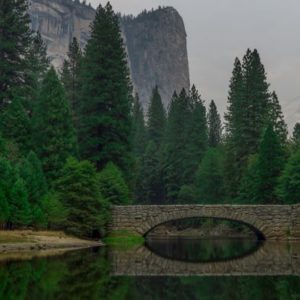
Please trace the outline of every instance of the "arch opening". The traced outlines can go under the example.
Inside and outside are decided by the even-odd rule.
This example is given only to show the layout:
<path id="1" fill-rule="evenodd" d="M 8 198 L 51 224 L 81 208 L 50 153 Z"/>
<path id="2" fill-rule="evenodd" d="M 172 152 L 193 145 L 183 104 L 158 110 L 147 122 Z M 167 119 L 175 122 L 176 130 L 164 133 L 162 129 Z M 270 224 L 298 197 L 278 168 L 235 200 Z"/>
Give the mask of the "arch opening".
<path id="1" fill-rule="evenodd" d="M 151 228 L 143 235 L 146 239 L 152 236 L 159 235 L 163 237 L 174 236 L 189 236 L 192 232 L 184 229 L 191 227 L 195 227 L 198 229 L 202 227 L 206 227 L 199 230 L 199 235 L 195 234 L 198 230 L 194 230 L 191 237 L 200 238 L 249 238 L 250 231 L 258 241 L 265 241 L 266 238 L 262 231 L 250 224 L 241 220 L 237 220 L 228 218 L 216 217 L 200 217 L 193 217 L 177 218 L 173 220 L 168 220 L 155 225 Z M 218 230 L 215 230 L 212 235 L 204 234 L 207 229 L 207 224 L 211 223 L 215 226 L 220 227 L 217 223 L 225 225 L 225 229 L 232 228 L 237 230 L 237 232 L 241 232 L 246 233 L 246 236 L 240 235 L 234 235 L 227 231 L 230 235 L 226 236 L 226 232 L 218 236 Z M 173 234 L 166 230 L 166 229 L 173 229 Z M 164 230 L 159 231 L 159 227 L 164 227 Z"/>

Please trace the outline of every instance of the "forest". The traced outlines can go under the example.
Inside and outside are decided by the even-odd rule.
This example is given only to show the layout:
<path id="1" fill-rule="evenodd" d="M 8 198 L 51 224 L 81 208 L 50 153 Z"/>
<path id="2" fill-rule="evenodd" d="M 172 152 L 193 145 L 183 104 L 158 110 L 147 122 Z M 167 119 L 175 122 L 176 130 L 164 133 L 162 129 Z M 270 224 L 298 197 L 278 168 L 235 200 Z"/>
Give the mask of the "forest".
<path id="1" fill-rule="evenodd" d="M 195 85 L 189 90 L 175 91 L 168 108 L 163 106 L 158 86 L 154 87 L 147 111 L 143 111 L 138 95 L 134 95 L 119 23 L 119 17 L 113 10 L 110 4 L 98 7 L 95 19 L 91 25 L 91 35 L 85 49 L 81 49 L 75 37 L 70 45 L 68 55 L 61 70 L 56 70 L 50 65 L 46 45 L 38 32 L 31 32 L 26 0 L 11 1 L 5 0 L 0 2 L 0 229 L 26 228 L 64 230 L 72 234 L 85 237 L 103 236 L 109 217 L 109 206 L 116 204 L 184 204 L 188 203 L 209 204 L 227 203 L 250 204 L 288 204 L 297 203 L 300 192 L 300 123 L 295 124 L 293 134 L 289 135 L 278 97 L 270 88 L 265 70 L 258 51 L 248 49 L 242 60 L 236 57 L 229 85 L 227 108 L 223 123 L 215 102 L 205 103 Z"/>

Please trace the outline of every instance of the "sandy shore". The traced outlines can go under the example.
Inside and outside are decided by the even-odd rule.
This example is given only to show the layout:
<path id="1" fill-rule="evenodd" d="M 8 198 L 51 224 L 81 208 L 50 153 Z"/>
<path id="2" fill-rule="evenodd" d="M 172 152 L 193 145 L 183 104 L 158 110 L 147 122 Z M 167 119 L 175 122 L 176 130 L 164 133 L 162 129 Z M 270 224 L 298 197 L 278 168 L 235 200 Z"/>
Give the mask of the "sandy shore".
<path id="1" fill-rule="evenodd" d="M 0 255 L 7 253 L 24 252 L 37 252 L 43 250 L 62 250 L 88 248 L 102 246 L 104 244 L 100 241 L 92 241 L 79 239 L 75 237 L 69 236 L 61 232 L 39 231 L 0 231 Z"/>

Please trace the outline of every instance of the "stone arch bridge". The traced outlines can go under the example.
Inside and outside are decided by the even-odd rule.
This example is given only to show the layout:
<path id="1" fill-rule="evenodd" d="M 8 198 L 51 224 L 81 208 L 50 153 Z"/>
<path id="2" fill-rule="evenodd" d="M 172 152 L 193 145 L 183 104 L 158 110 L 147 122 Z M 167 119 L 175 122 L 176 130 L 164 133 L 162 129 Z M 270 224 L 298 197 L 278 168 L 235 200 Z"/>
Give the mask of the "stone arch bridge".
<path id="1" fill-rule="evenodd" d="M 144 236 L 150 231 L 157 226 L 170 221 L 189 218 L 200 217 L 205 217 L 237 221 L 247 225 L 254 230 L 259 238 L 270 240 L 275 240 L 300 239 L 300 204 L 296 205 L 147 205 L 115 206 L 112 207 L 112 219 L 109 227 L 109 231 L 115 231 L 124 230 L 137 233 Z"/>

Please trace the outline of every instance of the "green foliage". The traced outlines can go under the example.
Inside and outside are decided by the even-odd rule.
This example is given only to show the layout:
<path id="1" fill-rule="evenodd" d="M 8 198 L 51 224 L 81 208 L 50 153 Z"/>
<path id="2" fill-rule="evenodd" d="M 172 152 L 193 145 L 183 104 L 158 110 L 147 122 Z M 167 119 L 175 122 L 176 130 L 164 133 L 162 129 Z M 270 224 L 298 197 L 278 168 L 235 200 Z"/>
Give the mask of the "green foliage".
<path id="1" fill-rule="evenodd" d="M 267 82 L 266 73 L 257 50 L 252 51 L 248 49 L 242 64 L 236 59 L 232 76 L 228 100 L 228 113 L 225 115 L 227 136 L 226 143 L 226 160 L 225 164 L 226 174 L 226 185 L 229 197 L 233 198 L 237 196 L 241 181 L 246 170 L 249 156 L 257 153 L 259 147 L 260 139 L 267 125 L 271 124 L 276 132 L 280 137 L 281 141 L 284 142 L 286 138 L 286 127 L 281 110 L 278 99 L 275 93 L 269 94 L 269 86 Z"/>
<path id="2" fill-rule="evenodd" d="M 99 6 L 96 12 L 95 18 L 91 26 L 91 37 L 88 42 L 85 51 L 82 70 L 80 77 L 81 82 L 80 101 L 80 123 L 79 138 L 80 154 L 83 159 L 88 159 L 94 163 L 99 171 L 110 161 L 119 167 L 124 173 L 126 177 L 129 176 L 132 163 L 131 150 L 131 141 L 132 119 L 131 115 L 132 103 L 132 92 L 127 64 L 126 55 L 119 25 L 119 19 L 118 15 L 114 13 L 109 2 L 105 7 Z"/>
<path id="3" fill-rule="evenodd" d="M 281 176 L 279 180 L 278 193 L 278 194 L 281 200 L 282 199 L 285 204 L 292 204 L 297 203 L 299 202 L 300 188 L 300 151 L 298 148 L 297 152 L 292 155 L 289 159 Z"/>
<path id="4" fill-rule="evenodd" d="M 34 144 L 36 148 L 36 151 L 41 160 L 46 177 L 50 180 L 54 180 L 58 177 L 63 166 L 68 156 L 76 154 L 77 150 L 76 140 L 72 124 L 70 108 L 65 96 L 63 88 L 54 69 L 52 67 L 47 73 L 42 83 L 41 89 L 34 112 L 33 118 L 34 136 Z"/>
<path id="5" fill-rule="evenodd" d="M 80 81 L 79 77 L 82 58 L 82 53 L 79 44 L 75 36 L 69 46 L 68 57 L 64 62 L 62 70 L 62 81 L 64 85 L 66 91 L 66 95 L 71 107 L 73 117 L 74 127 L 78 128 L 78 117 L 79 101 Z"/>
<path id="6" fill-rule="evenodd" d="M 208 137 L 208 143 L 209 147 L 216 147 L 221 143 L 222 133 L 222 126 L 221 119 L 216 106 L 215 102 L 212 100 L 209 107 L 208 118 L 208 124 L 209 128 Z"/>
<path id="7" fill-rule="evenodd" d="M 0 111 L 2 111 L 12 98 L 12 94 L 14 90 L 22 88 L 24 83 L 27 71 L 29 67 L 26 57 L 30 46 L 31 40 L 30 19 L 27 13 L 28 6 L 26 0 L 10 1 L 12 0 L 2 0 L 0 3 L 0 71 L 1 69 L 0 78 Z"/>
<path id="8" fill-rule="evenodd" d="M 285 153 L 282 146 L 280 138 L 274 130 L 273 126 L 269 125 L 266 129 L 264 134 L 259 148 L 257 170 L 258 174 L 257 193 L 256 200 L 257 198 L 257 203 L 270 204 L 278 203 L 278 199 L 275 191 L 278 181 L 278 179 L 283 169 L 285 162 Z"/>
<path id="9" fill-rule="evenodd" d="M 292 142 L 296 147 L 297 149 L 300 145 L 300 123 L 296 123 L 293 130 L 292 141 Z"/>
<path id="10" fill-rule="evenodd" d="M 197 171 L 195 183 L 197 191 L 197 201 L 200 203 L 206 203 L 210 204 L 215 203 L 222 203 L 224 200 L 224 189 L 223 166 L 223 159 L 222 154 L 219 149 L 210 148 L 206 153 L 201 163 L 200 163 L 198 171 Z"/>
<path id="11" fill-rule="evenodd" d="M 4 225 L 8 220 L 10 215 L 9 206 L 8 200 L 4 192 L 0 188 L 0 229 L 4 227 Z"/>
<path id="12" fill-rule="evenodd" d="M 183 204 L 187 204 L 196 203 L 199 197 L 198 198 L 197 190 L 194 185 L 183 185 L 180 190 L 178 195 L 178 199 L 179 203 Z"/>
<path id="13" fill-rule="evenodd" d="M 29 117 L 22 104 L 22 100 L 18 97 L 14 97 L 12 103 L 8 104 L 6 110 L 2 113 L 1 117 L 0 126 L 0 130 L 5 138 L 15 143 L 15 144 L 23 155 L 24 154 L 27 153 L 32 146 L 32 142 L 31 137 L 32 132 L 31 125 Z"/>
<path id="14" fill-rule="evenodd" d="M 66 221 L 68 217 L 69 213 L 68 209 L 64 206 L 57 193 L 51 192 L 50 192 L 44 196 L 41 201 L 41 205 L 43 210 L 45 219 L 49 229 L 63 229 Z"/>
<path id="15" fill-rule="evenodd" d="M 10 210 L 11 211 L 10 216 L 10 222 L 16 226 L 26 226 L 30 224 L 32 220 L 32 213 L 30 205 L 28 199 L 28 192 L 27 192 L 25 183 L 22 179 L 18 178 L 12 187 L 11 193 Z"/>
<path id="16" fill-rule="evenodd" d="M 90 162 L 86 161 L 80 162 L 73 158 L 69 158 L 62 171 L 62 175 L 56 182 L 55 186 L 60 200 L 68 210 L 68 217 L 65 223 L 65 229 L 71 233 L 80 236 L 92 237 L 104 232 L 104 227 L 106 223 L 107 215 L 107 206 L 100 192 L 99 187 L 98 179 L 95 168 Z"/>
<path id="17" fill-rule="evenodd" d="M 136 158 L 138 158 L 142 156 L 145 150 L 146 145 L 146 131 L 144 117 L 143 109 L 138 97 L 138 95 L 137 94 L 134 100 L 133 115 L 133 129 L 132 127 L 133 135 L 132 133 L 133 139 L 133 152 Z"/>
<path id="18" fill-rule="evenodd" d="M 101 193 L 107 203 L 112 204 L 119 205 L 130 204 L 131 201 L 128 187 L 124 179 L 123 175 L 121 171 L 117 166 L 110 162 L 105 167 L 98 175 L 98 182 Z"/>
<path id="19" fill-rule="evenodd" d="M 148 141 L 152 141 L 158 145 L 161 145 L 162 139 L 164 135 L 164 131 L 166 120 L 166 114 L 162 101 L 161 97 L 158 90 L 158 89 L 157 85 L 152 91 L 152 95 L 150 100 L 150 104 L 148 112 L 148 120 L 147 124 L 148 136 Z"/>
<path id="20" fill-rule="evenodd" d="M 150 141 L 147 146 L 145 153 L 141 160 L 141 165 L 139 171 L 137 175 L 136 190 L 136 194 L 135 196 L 138 203 L 153 204 L 158 204 L 163 202 L 164 198 L 163 199 L 164 193 L 162 179 L 162 174 L 161 159 L 158 145 L 154 141 Z"/>

